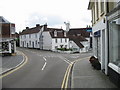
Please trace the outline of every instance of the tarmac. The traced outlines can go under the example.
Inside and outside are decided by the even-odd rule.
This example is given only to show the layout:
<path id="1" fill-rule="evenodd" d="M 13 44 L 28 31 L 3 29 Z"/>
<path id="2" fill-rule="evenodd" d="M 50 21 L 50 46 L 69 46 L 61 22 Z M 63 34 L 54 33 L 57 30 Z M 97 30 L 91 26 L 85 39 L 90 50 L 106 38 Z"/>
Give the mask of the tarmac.
<path id="1" fill-rule="evenodd" d="M 79 60 L 76 62 L 75 63 L 72 70 L 71 81 L 71 88 L 74 88 L 72 89 L 77 88 L 118 88 L 108 79 L 110 78 L 101 71 L 102 70 L 95 70 L 91 65 L 88 59 L 81 59 L 83 60 Z"/>
<path id="2" fill-rule="evenodd" d="M 0 67 L 0 75 L 1 75 L 16 68 L 21 65 L 24 61 L 24 56 L 19 52 L 17 52 L 16 55 L 11 56 L 7 56 L 1 57 L 0 55 L 0 64 L 1 62 Z"/>
<path id="3" fill-rule="evenodd" d="M 81 59 L 79 60 L 74 63 L 71 75 L 71 89 L 78 88 L 117 88 L 117 86 L 116 86 L 110 81 L 108 76 L 104 74 L 101 70 L 95 70 L 91 65 L 88 59 L 83 59 L 81 60 Z M 3 63 L 1 64 L 0 65 L 0 75 L 1 75 L 7 72 L 12 70 L 20 65 L 24 62 L 24 57 L 20 52 L 16 52 L 18 53 L 14 56 L 12 56 L 0 57 L 0 63 Z"/>

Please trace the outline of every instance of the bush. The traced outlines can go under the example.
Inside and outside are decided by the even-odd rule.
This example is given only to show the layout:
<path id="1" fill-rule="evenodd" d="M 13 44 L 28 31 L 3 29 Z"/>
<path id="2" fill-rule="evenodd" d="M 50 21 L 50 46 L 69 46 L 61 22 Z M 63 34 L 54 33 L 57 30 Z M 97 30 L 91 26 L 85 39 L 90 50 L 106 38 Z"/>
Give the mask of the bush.
<path id="1" fill-rule="evenodd" d="M 57 48 L 57 50 L 66 51 L 72 51 L 72 49 L 62 48 Z"/>

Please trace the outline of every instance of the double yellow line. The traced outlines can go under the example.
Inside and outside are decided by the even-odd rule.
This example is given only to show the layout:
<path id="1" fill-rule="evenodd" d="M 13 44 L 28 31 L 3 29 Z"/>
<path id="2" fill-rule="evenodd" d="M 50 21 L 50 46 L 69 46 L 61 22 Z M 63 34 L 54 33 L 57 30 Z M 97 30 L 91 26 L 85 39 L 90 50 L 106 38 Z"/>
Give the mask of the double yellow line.
<path id="1" fill-rule="evenodd" d="M 68 66 L 66 71 L 64 77 L 61 88 L 61 90 L 67 90 L 68 86 L 68 82 L 70 74 L 72 68 L 74 63 L 81 60 L 88 59 L 90 57 L 86 57 L 84 58 L 78 59 L 70 63 L 69 66 Z"/>
<path id="2" fill-rule="evenodd" d="M 28 61 L 28 57 L 23 53 L 19 51 L 19 53 L 20 53 L 24 56 L 24 60 L 25 60 L 21 65 L 10 71 L 0 76 L 0 79 L 11 74 L 12 73 L 23 67 Z"/>

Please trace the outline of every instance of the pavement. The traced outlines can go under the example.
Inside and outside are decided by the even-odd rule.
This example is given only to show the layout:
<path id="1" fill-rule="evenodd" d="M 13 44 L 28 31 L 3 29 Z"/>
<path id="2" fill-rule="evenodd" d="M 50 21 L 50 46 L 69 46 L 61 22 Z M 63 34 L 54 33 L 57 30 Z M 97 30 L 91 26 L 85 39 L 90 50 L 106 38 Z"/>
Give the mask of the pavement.
<path id="1" fill-rule="evenodd" d="M 117 88 L 109 79 L 107 75 L 104 74 L 101 70 L 97 70 L 93 69 L 93 68 L 90 63 L 88 59 L 81 59 L 83 60 L 79 60 L 76 62 L 75 63 L 73 67 L 71 79 L 71 87 L 72 89 L 77 88 Z"/>
<path id="2" fill-rule="evenodd" d="M 16 53 L 18 54 L 11 56 L 0 57 L 0 63 L 1 61 L 0 68 L 0 75 L 5 73 L 9 71 L 14 69 L 20 65 L 24 62 L 24 56 L 19 52 Z"/>

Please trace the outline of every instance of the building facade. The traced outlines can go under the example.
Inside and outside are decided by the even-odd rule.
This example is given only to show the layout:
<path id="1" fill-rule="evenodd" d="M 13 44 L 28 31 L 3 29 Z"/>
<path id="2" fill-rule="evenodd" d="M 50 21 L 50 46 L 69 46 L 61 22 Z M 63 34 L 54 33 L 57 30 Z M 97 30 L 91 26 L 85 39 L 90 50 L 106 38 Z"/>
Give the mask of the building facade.
<path id="1" fill-rule="evenodd" d="M 111 66 L 110 62 L 112 58 L 112 56 L 116 56 L 118 53 L 116 48 L 114 51 L 112 50 L 111 49 L 116 46 L 113 45 L 113 47 L 111 41 L 113 41 L 113 37 L 114 37 L 118 34 L 114 32 L 116 31 L 112 31 L 111 30 L 110 22 L 108 25 L 108 23 L 115 13 L 113 15 L 107 16 L 105 16 L 109 13 L 112 13 L 115 8 L 119 6 L 118 3 L 120 0 L 114 0 L 114 2 L 113 2 L 110 0 L 95 0 L 93 3 L 93 0 L 90 0 L 89 4 L 88 9 L 91 10 L 92 16 L 92 22 L 93 38 L 93 46 L 94 56 L 98 58 L 98 59 L 101 64 L 101 69 L 106 75 L 110 75 L 110 71 L 109 67 Z M 117 9 L 116 11 L 118 14 L 116 14 L 116 18 L 117 17 L 119 16 L 119 12 Z M 114 40 L 116 41 L 115 43 L 119 43 L 115 37 Z M 114 24 L 112 28 L 114 27 L 114 29 L 115 29 Z M 117 32 L 118 29 L 116 29 Z M 118 44 L 116 45 L 120 46 Z M 116 79 L 119 79 L 120 77 L 118 78 Z M 118 19 L 117 22 L 119 21 Z M 117 24 L 116 26 L 118 27 Z M 113 55 L 110 54 L 112 53 Z"/>
<path id="2" fill-rule="evenodd" d="M 41 26 L 37 24 L 36 27 L 30 28 L 28 27 L 20 33 L 20 47 L 31 48 L 33 48 L 45 50 L 57 51 L 63 49 L 68 50 L 72 50 L 72 52 L 87 52 L 89 50 L 90 46 L 90 33 L 85 30 L 90 29 L 88 28 L 76 29 L 74 30 L 75 29 L 70 29 L 66 31 L 66 30 L 55 28 L 48 28 L 47 25 L 43 25 Z"/>
<path id="3" fill-rule="evenodd" d="M 43 30 L 44 26 L 41 26 L 37 24 L 36 27 L 31 28 L 27 27 L 26 28 L 26 29 L 21 32 L 19 37 L 20 41 L 20 47 L 31 48 L 42 49 L 43 47 L 39 45 L 42 45 L 43 41 L 41 37 L 43 36 L 41 35 Z"/>
<path id="4" fill-rule="evenodd" d="M 16 48 L 15 33 L 15 24 L 8 21 L 2 16 L 0 16 L 0 54 L 5 55 L 10 54 L 10 55 L 14 53 L 16 53 Z"/>
<path id="5" fill-rule="evenodd" d="M 109 35 L 108 39 L 109 41 L 108 45 L 109 49 L 107 50 L 109 50 L 109 54 L 108 59 L 109 60 L 108 67 L 108 71 L 110 79 L 118 86 L 120 87 L 120 53 L 119 55 L 120 51 L 120 2 L 118 2 L 118 3 L 114 9 L 110 12 L 107 14 L 107 18 L 108 32 L 108 37 Z"/>

